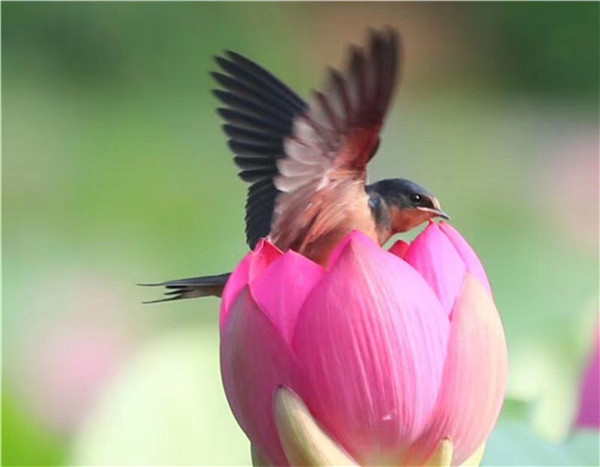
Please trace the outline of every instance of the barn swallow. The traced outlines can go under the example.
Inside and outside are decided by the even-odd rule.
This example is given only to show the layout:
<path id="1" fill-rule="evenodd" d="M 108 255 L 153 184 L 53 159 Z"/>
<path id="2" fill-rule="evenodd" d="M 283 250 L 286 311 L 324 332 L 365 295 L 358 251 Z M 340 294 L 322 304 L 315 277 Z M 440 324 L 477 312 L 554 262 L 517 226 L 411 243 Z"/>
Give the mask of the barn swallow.
<path id="1" fill-rule="evenodd" d="M 370 31 L 367 48 L 351 47 L 345 73 L 330 69 L 325 90 L 314 92 L 308 104 L 271 73 L 242 55 L 229 51 L 215 59 L 221 71 L 211 73 L 220 87 L 212 92 L 225 105 L 217 110 L 225 121 L 223 128 L 243 180 L 249 183 L 246 207 L 246 236 L 248 245 L 252 250 L 262 237 L 284 251 L 291 249 L 326 267 L 332 250 L 353 230 L 359 230 L 381 245 L 396 233 L 405 232 L 435 217 L 448 219 L 436 198 L 422 186 L 405 179 L 390 179 L 367 185 L 367 165 L 377 150 L 384 120 L 400 75 L 402 49 L 400 38 L 393 29 Z M 220 296 L 229 273 L 150 284 L 168 288 L 164 301 L 204 296 Z"/>

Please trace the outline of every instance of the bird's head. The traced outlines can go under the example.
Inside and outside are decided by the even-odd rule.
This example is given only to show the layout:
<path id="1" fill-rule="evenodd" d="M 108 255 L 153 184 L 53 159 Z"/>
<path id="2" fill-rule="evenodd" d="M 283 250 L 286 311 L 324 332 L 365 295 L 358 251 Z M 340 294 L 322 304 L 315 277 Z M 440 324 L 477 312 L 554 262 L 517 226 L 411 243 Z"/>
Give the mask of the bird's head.
<path id="1" fill-rule="evenodd" d="M 399 233 L 408 231 L 426 221 L 436 217 L 449 220 L 449 216 L 441 209 L 439 201 L 425 188 L 411 181 L 404 179 L 387 179 L 367 186 L 366 189 L 370 199 L 369 203 L 377 223 L 387 223 L 391 233 Z"/>

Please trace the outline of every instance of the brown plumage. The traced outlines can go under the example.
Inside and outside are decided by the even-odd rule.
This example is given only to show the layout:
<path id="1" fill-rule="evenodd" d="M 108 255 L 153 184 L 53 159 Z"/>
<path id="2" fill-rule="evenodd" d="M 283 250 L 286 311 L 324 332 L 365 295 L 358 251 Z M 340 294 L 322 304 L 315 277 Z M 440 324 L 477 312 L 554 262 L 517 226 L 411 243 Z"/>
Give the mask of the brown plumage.
<path id="1" fill-rule="evenodd" d="M 274 177 L 274 185 L 282 192 L 277 198 L 269 239 L 282 250 L 292 249 L 325 266 L 331 251 L 351 230 L 360 230 L 380 242 L 374 218 L 368 206 L 368 196 L 365 190 L 367 164 L 373 156 L 378 145 L 384 117 L 389 105 L 397 79 L 399 52 L 399 38 L 393 30 L 386 30 L 381 32 L 371 32 L 368 52 L 357 48 L 352 48 L 347 72 L 343 75 L 333 69 L 329 73 L 328 84 L 325 91 L 315 93 L 306 112 L 294 120 L 291 136 L 284 140 L 284 157 L 277 161 L 278 175 Z"/>

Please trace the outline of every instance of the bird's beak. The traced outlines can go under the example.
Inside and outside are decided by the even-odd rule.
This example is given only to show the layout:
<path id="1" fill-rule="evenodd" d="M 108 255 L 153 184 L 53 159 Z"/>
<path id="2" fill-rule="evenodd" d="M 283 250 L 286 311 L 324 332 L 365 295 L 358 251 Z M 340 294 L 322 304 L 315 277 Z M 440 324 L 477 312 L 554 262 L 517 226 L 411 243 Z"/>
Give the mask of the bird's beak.
<path id="1" fill-rule="evenodd" d="M 450 220 L 450 216 L 446 213 L 440 209 L 435 208 L 417 207 L 417 210 L 430 213 L 432 214 L 432 217 L 438 217 L 446 220 Z"/>
<path id="2" fill-rule="evenodd" d="M 446 220 L 450 220 L 450 216 L 442 210 L 439 201 L 435 198 L 434 197 L 433 202 L 434 207 L 432 208 L 422 207 L 418 207 L 417 209 L 422 211 L 431 213 L 433 218 L 434 217 L 438 217 Z"/>

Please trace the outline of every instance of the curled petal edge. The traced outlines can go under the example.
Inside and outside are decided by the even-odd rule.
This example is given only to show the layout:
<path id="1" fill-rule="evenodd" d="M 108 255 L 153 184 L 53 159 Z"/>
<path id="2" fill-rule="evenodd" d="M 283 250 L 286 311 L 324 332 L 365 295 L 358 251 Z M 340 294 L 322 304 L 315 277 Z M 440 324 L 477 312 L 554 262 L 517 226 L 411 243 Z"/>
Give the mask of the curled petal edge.
<path id="1" fill-rule="evenodd" d="M 274 410 L 276 427 L 284 451 L 291 465 L 298 466 L 304 465 L 319 466 L 358 466 L 359 464 L 353 459 L 319 426 L 302 400 L 292 391 L 285 387 L 280 387 L 274 395 Z"/>

